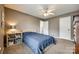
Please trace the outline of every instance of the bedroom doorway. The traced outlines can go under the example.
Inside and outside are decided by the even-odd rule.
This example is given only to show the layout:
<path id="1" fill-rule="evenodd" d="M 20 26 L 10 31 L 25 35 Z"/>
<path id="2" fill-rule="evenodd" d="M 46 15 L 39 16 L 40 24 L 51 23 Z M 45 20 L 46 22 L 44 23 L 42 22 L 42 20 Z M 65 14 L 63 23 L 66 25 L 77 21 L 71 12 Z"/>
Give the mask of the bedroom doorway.
<path id="1" fill-rule="evenodd" d="M 48 21 L 44 21 L 40 20 L 40 33 L 43 34 L 48 35 Z"/>

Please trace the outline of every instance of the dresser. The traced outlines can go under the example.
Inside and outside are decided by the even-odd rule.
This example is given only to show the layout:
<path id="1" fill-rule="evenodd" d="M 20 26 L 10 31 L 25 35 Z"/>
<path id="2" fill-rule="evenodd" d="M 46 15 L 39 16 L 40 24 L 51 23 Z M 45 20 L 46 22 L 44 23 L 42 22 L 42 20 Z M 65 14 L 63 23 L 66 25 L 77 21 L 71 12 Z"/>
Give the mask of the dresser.
<path id="1" fill-rule="evenodd" d="M 15 45 L 22 44 L 22 32 L 18 32 L 16 33 L 10 33 L 6 34 L 6 37 L 7 41 L 6 39 L 7 43 L 6 41 L 6 47 L 9 47 Z"/>

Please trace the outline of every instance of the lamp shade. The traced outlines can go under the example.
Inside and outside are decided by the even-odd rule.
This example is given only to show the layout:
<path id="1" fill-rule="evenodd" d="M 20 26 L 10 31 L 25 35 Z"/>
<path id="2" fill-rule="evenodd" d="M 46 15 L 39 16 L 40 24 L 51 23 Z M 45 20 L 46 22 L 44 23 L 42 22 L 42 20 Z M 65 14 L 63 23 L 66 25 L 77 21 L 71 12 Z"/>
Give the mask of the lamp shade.
<path id="1" fill-rule="evenodd" d="M 10 29 L 16 29 L 16 25 L 10 25 Z"/>

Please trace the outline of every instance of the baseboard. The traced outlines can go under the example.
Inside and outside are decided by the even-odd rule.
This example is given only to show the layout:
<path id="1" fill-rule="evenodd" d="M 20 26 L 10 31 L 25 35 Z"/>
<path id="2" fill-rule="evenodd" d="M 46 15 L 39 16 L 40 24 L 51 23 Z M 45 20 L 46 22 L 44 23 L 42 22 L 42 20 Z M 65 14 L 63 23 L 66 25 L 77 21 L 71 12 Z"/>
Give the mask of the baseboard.
<path id="1" fill-rule="evenodd" d="M 74 40 L 69 40 L 64 38 L 56 37 L 56 39 L 62 39 L 74 42 Z"/>

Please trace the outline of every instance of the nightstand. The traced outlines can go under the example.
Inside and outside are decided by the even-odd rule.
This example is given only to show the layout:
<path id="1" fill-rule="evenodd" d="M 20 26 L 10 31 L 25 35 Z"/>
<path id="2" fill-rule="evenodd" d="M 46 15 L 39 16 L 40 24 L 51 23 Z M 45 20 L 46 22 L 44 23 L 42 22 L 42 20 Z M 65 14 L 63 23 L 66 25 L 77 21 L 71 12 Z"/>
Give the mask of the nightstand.
<path id="1" fill-rule="evenodd" d="M 6 42 L 7 40 L 6 44 L 7 48 L 8 47 L 13 45 L 22 44 L 22 32 L 17 32 L 19 33 L 12 33 L 6 34 L 6 38 L 7 39 Z"/>

